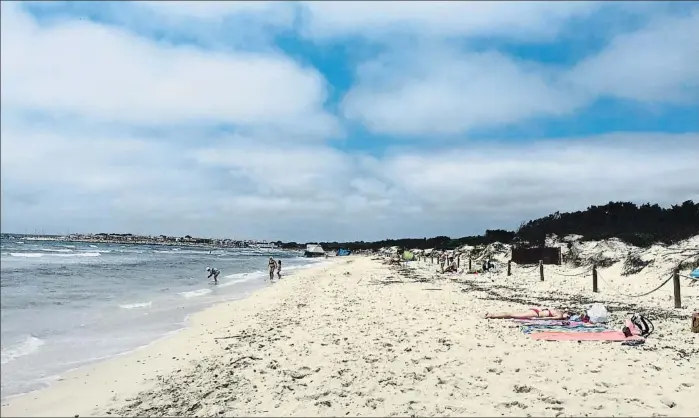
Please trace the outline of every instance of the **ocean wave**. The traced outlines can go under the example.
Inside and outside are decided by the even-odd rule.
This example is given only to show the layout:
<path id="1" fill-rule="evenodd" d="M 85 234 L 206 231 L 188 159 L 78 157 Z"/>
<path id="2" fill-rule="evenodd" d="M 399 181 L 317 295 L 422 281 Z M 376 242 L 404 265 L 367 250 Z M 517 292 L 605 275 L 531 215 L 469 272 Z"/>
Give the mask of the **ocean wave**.
<path id="1" fill-rule="evenodd" d="M 51 252 L 68 253 L 73 252 L 73 250 L 72 249 L 64 248 L 58 248 L 60 249 L 52 248 L 40 248 L 41 251 Z"/>
<path id="2" fill-rule="evenodd" d="M 235 279 L 246 278 L 251 276 L 260 275 L 261 275 L 265 272 L 262 270 L 256 270 L 258 271 L 239 273 L 232 274 L 228 275 L 222 277 L 224 278 L 231 279 Z"/>
<path id="3" fill-rule="evenodd" d="M 14 257 L 33 258 L 40 258 L 45 256 L 56 257 L 97 257 L 102 255 L 98 252 L 68 253 L 55 251 L 52 252 L 50 251 L 47 253 L 9 253 L 9 255 Z"/>
<path id="4" fill-rule="evenodd" d="M 41 346 L 45 344 L 44 340 L 38 338 L 32 335 L 29 335 L 21 342 L 10 346 L 2 350 L 0 354 L 0 364 L 6 364 L 20 357 L 28 355 L 38 350 Z"/>
<path id="5" fill-rule="evenodd" d="M 116 250 L 117 252 L 122 253 L 129 253 L 142 254 L 146 252 L 143 250 Z"/>
<path id="6" fill-rule="evenodd" d="M 193 255 L 191 254 L 198 255 L 214 255 L 214 253 L 210 253 L 211 250 L 183 250 L 175 248 L 176 249 L 166 250 L 153 250 L 154 253 L 165 254 L 182 254 L 182 255 L 186 254 Z"/>
<path id="7" fill-rule="evenodd" d="M 125 309 L 133 309 L 146 308 L 152 306 L 152 301 L 148 301 L 150 302 L 127 304 L 119 305 L 120 308 Z"/>
<path id="8" fill-rule="evenodd" d="M 15 257 L 34 258 L 39 258 L 43 256 L 43 254 L 39 253 L 10 253 L 11 256 Z"/>
<path id="9" fill-rule="evenodd" d="M 98 246 L 96 245 L 89 245 L 89 247 L 94 248 L 98 248 Z"/>
<path id="10" fill-rule="evenodd" d="M 212 290 L 210 289 L 202 288 L 204 289 L 193 290 L 195 291 L 180 292 L 179 294 L 185 298 L 187 298 L 187 299 L 196 297 L 203 296 L 212 292 Z"/>
<path id="11" fill-rule="evenodd" d="M 253 272 L 239 273 L 223 276 L 224 279 L 232 279 L 230 280 L 222 281 L 219 285 L 219 287 L 226 287 L 245 282 L 268 277 L 268 270 L 258 270 Z M 286 272 L 310 268 L 318 265 L 320 263 L 310 263 L 304 264 L 287 266 L 283 265 L 282 268 L 282 277 Z M 275 272 L 275 279 L 276 277 L 276 270 Z"/>
<path id="12" fill-rule="evenodd" d="M 239 273 L 223 276 L 224 279 L 231 279 L 229 280 L 223 281 L 218 285 L 221 287 L 226 287 L 256 279 L 264 278 L 265 272 L 261 270 L 252 272 L 244 273 Z"/>

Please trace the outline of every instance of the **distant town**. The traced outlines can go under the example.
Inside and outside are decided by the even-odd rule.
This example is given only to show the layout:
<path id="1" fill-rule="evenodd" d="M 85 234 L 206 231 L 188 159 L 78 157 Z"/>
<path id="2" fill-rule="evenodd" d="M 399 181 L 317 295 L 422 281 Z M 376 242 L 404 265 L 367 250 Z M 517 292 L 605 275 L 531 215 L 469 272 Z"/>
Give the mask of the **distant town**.
<path id="1" fill-rule="evenodd" d="M 4 240 L 20 239 L 30 241 L 54 241 L 77 242 L 102 243 L 131 244 L 154 245 L 187 245 L 191 246 L 202 245 L 233 248 L 257 248 L 272 249 L 277 248 L 277 243 L 265 241 L 204 238 L 193 237 L 189 235 L 182 237 L 169 236 L 163 235 L 153 236 L 129 234 L 103 233 L 97 233 L 95 234 L 71 234 L 62 236 L 56 235 L 43 235 L 1 234 L 0 236 Z"/>

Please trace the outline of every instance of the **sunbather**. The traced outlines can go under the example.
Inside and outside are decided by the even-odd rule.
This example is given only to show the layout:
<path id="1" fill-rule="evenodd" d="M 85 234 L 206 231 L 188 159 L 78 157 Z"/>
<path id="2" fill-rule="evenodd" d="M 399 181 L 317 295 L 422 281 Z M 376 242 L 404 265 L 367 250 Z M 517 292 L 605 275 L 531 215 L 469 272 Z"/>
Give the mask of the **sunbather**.
<path id="1" fill-rule="evenodd" d="M 490 319 L 527 319 L 536 318 L 559 319 L 567 319 L 570 317 L 570 313 L 553 308 L 530 308 L 528 311 L 510 312 L 491 314 L 490 313 L 486 314 L 485 318 Z"/>
<path id="2" fill-rule="evenodd" d="M 456 262 L 454 262 L 444 268 L 442 272 L 443 273 L 447 273 L 451 272 L 456 273 L 457 271 L 457 266 Z"/>

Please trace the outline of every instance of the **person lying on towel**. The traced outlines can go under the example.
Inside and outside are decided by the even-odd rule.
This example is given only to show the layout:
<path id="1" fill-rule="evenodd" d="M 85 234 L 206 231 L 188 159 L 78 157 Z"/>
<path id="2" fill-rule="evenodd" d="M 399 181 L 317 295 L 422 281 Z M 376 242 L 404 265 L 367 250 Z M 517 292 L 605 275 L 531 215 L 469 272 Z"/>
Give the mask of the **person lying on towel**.
<path id="1" fill-rule="evenodd" d="M 558 320 L 567 319 L 572 315 L 568 312 L 566 312 L 553 308 L 530 308 L 529 310 L 517 312 L 508 312 L 491 314 L 490 312 L 486 314 L 485 318 L 490 319 L 528 319 L 535 318 L 558 319 Z"/>

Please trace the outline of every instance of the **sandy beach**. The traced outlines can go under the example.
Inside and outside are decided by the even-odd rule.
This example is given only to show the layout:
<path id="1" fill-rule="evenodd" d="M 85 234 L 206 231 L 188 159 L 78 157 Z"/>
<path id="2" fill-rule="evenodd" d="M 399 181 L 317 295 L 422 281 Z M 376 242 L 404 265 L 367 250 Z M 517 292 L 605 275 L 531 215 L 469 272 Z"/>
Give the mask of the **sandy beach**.
<path id="1" fill-rule="evenodd" d="M 504 271 L 485 274 L 436 274 L 438 266 L 427 261 L 413 262 L 407 267 L 389 266 L 369 257 L 336 257 L 331 264 L 303 270 L 240 301 L 220 304 L 192 317 L 189 328 L 142 349 L 67 374 L 46 389 L 2 401 L 2 416 L 369 416 L 693 416 L 699 409 L 699 334 L 689 333 L 691 313 L 698 308 L 699 286 L 683 286 L 683 308 L 674 310 L 671 283 L 650 296 L 632 299 L 623 295 L 630 282 L 638 292 L 652 288 L 659 278 L 653 271 L 621 278 L 615 266 L 600 271 L 605 280 L 598 294 L 592 293 L 589 277 L 566 275 L 582 271 L 562 266 L 546 266 L 547 280 L 540 282 L 537 269 L 516 267 L 508 278 Z M 652 318 L 656 329 L 643 346 L 629 347 L 616 342 L 534 341 L 509 320 L 483 320 L 487 312 L 515 310 L 532 306 L 569 305 L 601 301 L 612 311 L 611 322 L 619 330 L 627 312 L 641 312 Z"/>

